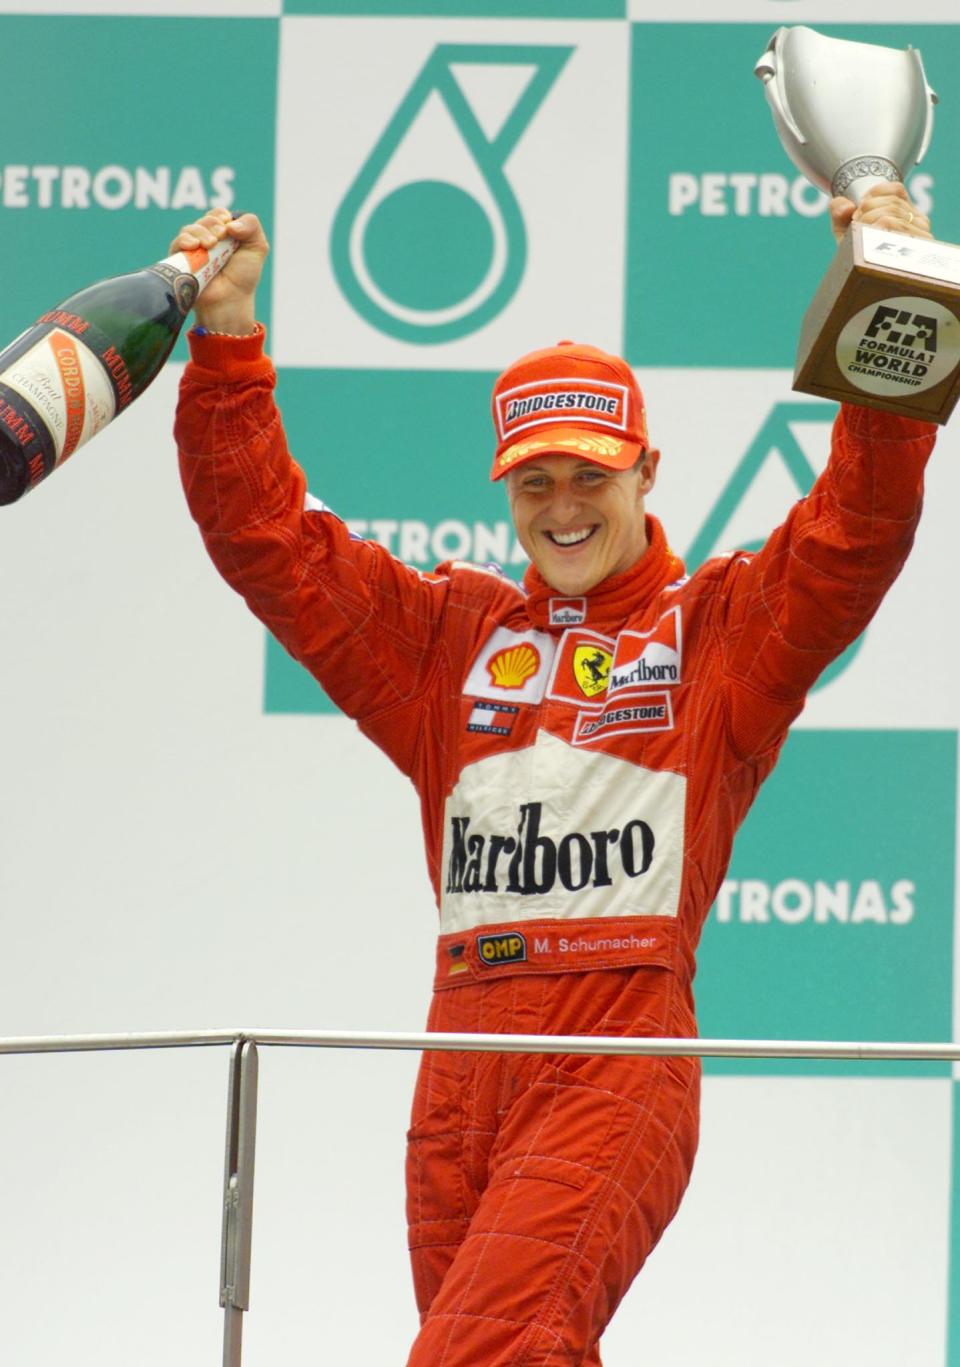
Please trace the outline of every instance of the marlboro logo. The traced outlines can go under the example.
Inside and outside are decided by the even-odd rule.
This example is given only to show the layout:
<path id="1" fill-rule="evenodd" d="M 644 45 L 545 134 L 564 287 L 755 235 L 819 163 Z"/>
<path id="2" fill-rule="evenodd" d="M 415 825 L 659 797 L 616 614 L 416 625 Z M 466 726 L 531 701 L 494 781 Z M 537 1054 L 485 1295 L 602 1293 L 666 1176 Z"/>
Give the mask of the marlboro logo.
<path id="1" fill-rule="evenodd" d="M 512 831 L 491 831 L 468 815 L 451 817 L 446 883 L 446 894 L 509 894 L 538 898 L 559 886 L 568 891 L 610 887 L 622 877 L 633 880 L 646 875 L 655 859 L 656 840 L 652 825 L 637 816 L 609 828 L 549 831 L 544 827 L 542 802 L 533 801 L 519 805 Z"/>
<path id="2" fill-rule="evenodd" d="M 586 620 L 587 612 L 587 600 L 584 596 L 577 598 L 550 598 L 549 603 L 549 625 L 557 625 L 570 626 L 582 624 Z"/>
<path id="3" fill-rule="evenodd" d="M 677 607 L 665 615 L 649 633 L 626 631 L 619 634 L 613 665 L 610 672 L 608 693 L 612 694 L 626 688 L 674 686 L 681 681 L 681 634 L 680 611 Z"/>

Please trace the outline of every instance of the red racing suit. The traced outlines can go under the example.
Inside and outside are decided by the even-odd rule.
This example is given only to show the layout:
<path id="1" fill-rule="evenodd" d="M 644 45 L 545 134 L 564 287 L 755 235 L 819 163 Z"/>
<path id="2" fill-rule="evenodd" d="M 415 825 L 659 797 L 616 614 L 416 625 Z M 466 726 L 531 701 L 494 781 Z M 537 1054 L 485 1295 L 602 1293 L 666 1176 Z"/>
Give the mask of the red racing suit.
<path id="1" fill-rule="evenodd" d="M 729 862 L 733 838 L 818 673 L 862 631 L 898 573 L 912 542 L 934 427 L 852 406 L 840 410 L 827 469 L 758 553 L 714 558 L 688 578 L 655 519 L 648 519 L 649 548 L 636 565 L 580 598 L 560 598 L 531 567 L 522 587 L 491 571 L 453 562 L 428 575 L 404 566 L 379 545 L 358 539 L 311 494 L 286 448 L 261 335 L 246 339 L 193 336 L 176 425 L 184 487 L 213 561 L 275 636 L 414 783 L 420 796 L 426 856 L 441 915 L 431 1029 L 545 1033 L 689 1034 L 695 1031 L 691 989 L 696 942 Z M 699 1070 L 694 1060 L 440 1054 L 425 1055 L 418 1083 L 408 1149 L 408 1217 L 421 1330 L 410 1358 L 411 1367 L 532 1367 L 599 1362 L 599 1334 L 680 1202 L 696 1150 Z"/>

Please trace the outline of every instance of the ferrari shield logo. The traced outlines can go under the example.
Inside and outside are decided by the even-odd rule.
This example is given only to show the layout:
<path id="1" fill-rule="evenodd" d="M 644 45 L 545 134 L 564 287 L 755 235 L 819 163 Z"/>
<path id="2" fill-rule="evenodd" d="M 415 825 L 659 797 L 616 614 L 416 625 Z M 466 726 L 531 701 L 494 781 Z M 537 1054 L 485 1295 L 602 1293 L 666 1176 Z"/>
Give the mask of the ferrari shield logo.
<path id="1" fill-rule="evenodd" d="M 576 647 L 573 660 L 573 671 L 579 688 L 587 698 L 593 698 L 604 692 L 607 688 L 612 659 L 611 653 L 598 646 L 587 643 Z"/>

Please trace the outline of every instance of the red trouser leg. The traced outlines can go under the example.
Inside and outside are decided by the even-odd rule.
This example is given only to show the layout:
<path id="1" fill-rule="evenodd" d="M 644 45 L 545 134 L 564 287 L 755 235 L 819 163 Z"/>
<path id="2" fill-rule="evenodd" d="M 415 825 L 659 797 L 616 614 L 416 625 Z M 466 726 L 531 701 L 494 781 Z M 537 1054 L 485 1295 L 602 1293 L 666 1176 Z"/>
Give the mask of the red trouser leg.
<path id="1" fill-rule="evenodd" d="M 599 1367 L 598 1340 L 617 1305 L 680 1203 L 696 1148 L 699 1070 L 694 1060 L 433 1054 L 425 1057 L 416 1097 L 408 1166 L 408 1206 L 414 1277 L 422 1324 L 407 1367 Z M 510 980 L 438 994 L 430 1025 L 436 1029 L 485 1029 L 561 1033 L 663 1033 L 688 1033 L 693 1021 L 673 1002 L 672 975 L 646 969 Z"/>

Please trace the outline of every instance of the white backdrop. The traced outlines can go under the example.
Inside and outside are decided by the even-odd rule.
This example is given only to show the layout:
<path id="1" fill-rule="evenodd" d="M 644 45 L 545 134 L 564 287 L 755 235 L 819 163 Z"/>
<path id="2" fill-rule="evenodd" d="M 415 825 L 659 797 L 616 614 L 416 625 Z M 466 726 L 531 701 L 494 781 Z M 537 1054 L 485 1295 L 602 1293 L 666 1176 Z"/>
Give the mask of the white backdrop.
<path id="1" fill-rule="evenodd" d="M 652 436 L 665 453 L 652 505 L 681 553 L 694 540 L 765 419 L 793 396 L 783 354 L 762 355 L 762 321 L 786 338 L 831 251 L 825 224 L 800 215 L 668 213 L 670 176 L 791 175 L 750 69 L 770 29 L 788 21 L 892 25 L 897 44 L 917 39 L 943 96 L 927 177 L 943 237 L 957 238 L 951 68 L 957 9 L 952 1 L 851 0 L 842 13 L 818 0 L 516 0 L 524 20 L 507 21 L 501 0 L 343 0 L 0 0 L 8 131 L 0 173 L 0 210 L 8 268 L 1 344 L 60 289 L 158 256 L 180 218 L 170 207 L 45 206 L 26 166 L 84 169 L 227 168 L 239 208 L 262 211 L 277 246 L 262 304 L 301 426 L 331 367 L 367 367 L 376 399 L 407 370 L 428 381 L 437 407 L 467 392 L 448 383 L 566 335 L 614 348 L 667 345 L 702 365 L 705 335 L 730 337 L 729 369 L 642 368 Z M 181 365 L 172 363 L 143 399 L 35 494 L 0 516 L 0 1036 L 193 1028 L 420 1029 L 431 985 L 436 914 L 422 860 L 416 798 L 403 779 L 342 717 L 264 711 L 265 633 L 214 574 L 183 504 L 170 432 Z M 959 1367 L 957 1322 L 955 1081 L 945 1077 L 757 1076 L 707 1078 L 700 1154 L 688 1198 L 603 1342 L 608 1367 Z M 0 1058 L 0 1367 L 210 1367 L 220 1360 L 219 1251 L 227 1050 Z M 415 1055 L 262 1049 L 251 1305 L 244 1333 L 248 1367 L 325 1361 L 400 1367 L 416 1327 L 405 1249 L 402 1167 Z M 327 245 L 337 206 L 436 44 L 470 44 L 480 66 L 498 43 L 576 50 L 507 167 L 528 235 L 528 258 L 515 297 L 481 329 L 439 347 L 378 332 L 340 293 Z M 953 419 L 930 466 L 927 508 L 915 550 L 849 670 L 813 697 L 797 727 L 837 732 L 960 727 L 960 658 L 952 597 L 959 570 L 960 418 Z M 424 488 L 450 507 L 402 509 L 388 459 L 347 516 L 474 519 L 466 470 L 439 463 L 475 434 L 456 421 L 446 448 L 416 453 Z M 779 520 L 798 491 L 774 450 L 724 532 L 727 545 L 754 541 Z M 893 844 L 916 799 L 893 771 L 877 853 Z M 945 958 L 956 951 L 951 905 L 918 905 L 917 927 L 935 922 Z M 824 464 L 828 429 L 818 420 L 794 428 L 814 469 Z M 850 994 L 869 999 L 875 960 L 866 952 Z M 802 983 L 810 1011 L 832 1005 L 818 981 Z M 786 943 L 783 994 L 798 990 Z M 794 811 L 799 841 L 818 812 Z M 493 81 L 491 110 L 517 90 Z M 426 170 L 455 179 L 440 155 Z M 577 287 L 555 288 L 570 262 Z"/>

